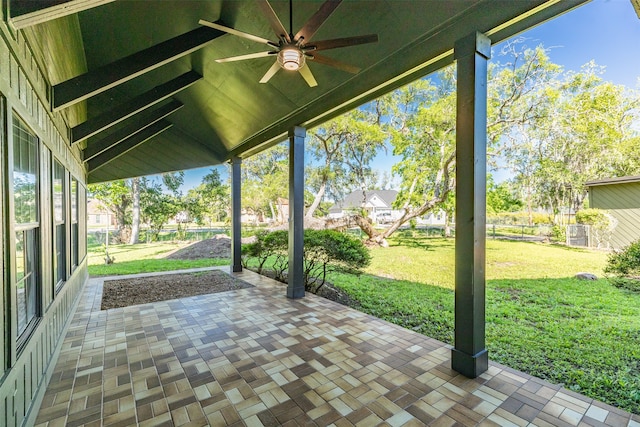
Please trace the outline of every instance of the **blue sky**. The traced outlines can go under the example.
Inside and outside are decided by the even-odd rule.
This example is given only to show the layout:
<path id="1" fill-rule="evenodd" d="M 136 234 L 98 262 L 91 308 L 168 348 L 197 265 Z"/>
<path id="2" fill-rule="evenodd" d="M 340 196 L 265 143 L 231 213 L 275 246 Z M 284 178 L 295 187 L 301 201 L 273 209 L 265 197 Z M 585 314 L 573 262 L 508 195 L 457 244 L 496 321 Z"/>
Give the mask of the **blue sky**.
<path id="1" fill-rule="evenodd" d="M 527 45 L 532 47 L 541 44 L 550 49 L 549 56 L 553 62 L 564 66 L 565 70 L 579 71 L 581 66 L 593 60 L 599 65 L 607 67 L 603 78 L 616 84 L 620 84 L 640 90 L 640 55 L 638 47 L 640 46 L 640 21 L 629 0 L 595 0 L 589 3 L 519 35 L 527 38 Z M 203 176 L 207 174 L 210 168 L 203 168 L 185 172 L 185 180 L 184 191 L 199 184 Z M 372 166 L 379 171 L 390 170 L 394 159 L 389 155 L 380 154 Z M 500 50 L 500 45 L 495 45 L 494 52 Z"/>

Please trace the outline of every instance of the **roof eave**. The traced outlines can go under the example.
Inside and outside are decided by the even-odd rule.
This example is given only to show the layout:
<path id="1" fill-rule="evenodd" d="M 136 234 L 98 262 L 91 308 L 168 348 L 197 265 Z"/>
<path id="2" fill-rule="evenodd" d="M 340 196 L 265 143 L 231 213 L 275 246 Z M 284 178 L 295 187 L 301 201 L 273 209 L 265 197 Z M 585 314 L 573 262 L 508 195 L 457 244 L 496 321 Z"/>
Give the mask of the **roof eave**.
<path id="1" fill-rule="evenodd" d="M 624 176 L 626 177 L 609 178 L 607 179 L 590 181 L 585 183 L 585 186 L 589 187 L 605 185 L 633 183 L 640 182 L 640 176 Z"/>

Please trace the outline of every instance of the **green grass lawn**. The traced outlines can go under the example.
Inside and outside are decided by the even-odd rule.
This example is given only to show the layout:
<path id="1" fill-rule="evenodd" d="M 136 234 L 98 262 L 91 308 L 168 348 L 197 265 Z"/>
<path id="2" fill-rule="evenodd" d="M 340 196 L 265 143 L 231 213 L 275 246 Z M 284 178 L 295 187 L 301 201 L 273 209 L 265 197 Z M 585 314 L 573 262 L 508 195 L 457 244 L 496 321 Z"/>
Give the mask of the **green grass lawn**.
<path id="1" fill-rule="evenodd" d="M 613 287 L 605 280 L 589 282 L 573 279 L 575 273 L 585 271 L 601 276 L 606 260 L 606 253 L 568 248 L 557 245 L 495 240 L 488 239 L 487 244 L 487 322 L 486 341 L 491 359 L 635 413 L 640 414 L 640 294 Z M 406 231 L 389 240 L 390 248 L 372 248 L 372 264 L 359 276 L 335 273 L 328 279 L 360 302 L 360 310 L 402 326 L 449 343 L 453 341 L 454 240 L 450 239 L 429 238 Z M 90 251 L 89 272 L 93 275 L 167 270 L 228 263 L 228 260 L 179 261 L 162 259 L 177 246 L 163 243 L 149 245 L 113 246 L 109 253 L 116 257 L 116 264 L 104 266 L 104 252 L 99 248 Z"/>
<path id="2" fill-rule="evenodd" d="M 615 288 L 605 280 L 583 281 L 572 278 L 578 272 L 586 271 L 601 276 L 606 260 L 604 253 L 545 244 L 495 240 L 487 240 L 487 273 L 486 340 L 490 358 L 496 361 L 638 414 L 640 410 L 640 294 Z M 453 340 L 454 278 L 454 240 L 434 238 L 406 237 L 408 233 L 390 240 L 390 248 L 372 248 L 372 263 L 360 277 L 335 273 L 330 280 L 360 302 L 361 310 L 391 322 L 452 344 Z"/>
<path id="3" fill-rule="evenodd" d="M 145 272 L 153 272 L 222 265 L 229 265 L 229 259 L 210 259 L 188 260 L 168 259 L 164 258 L 175 250 L 188 245 L 188 243 L 158 242 L 156 243 L 128 245 L 111 245 L 108 249 L 109 255 L 116 259 L 113 264 L 105 265 L 105 254 L 104 247 L 100 245 L 94 245 L 88 248 L 88 271 L 91 276 L 100 276 L 134 274 Z"/>

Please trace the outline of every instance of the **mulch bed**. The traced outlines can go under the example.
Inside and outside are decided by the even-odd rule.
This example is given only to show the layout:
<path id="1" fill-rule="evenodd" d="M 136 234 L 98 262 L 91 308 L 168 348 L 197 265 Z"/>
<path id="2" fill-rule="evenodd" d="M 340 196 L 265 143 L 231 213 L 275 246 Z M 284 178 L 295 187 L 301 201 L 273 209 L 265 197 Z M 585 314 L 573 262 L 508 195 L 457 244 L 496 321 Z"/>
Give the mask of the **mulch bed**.
<path id="1" fill-rule="evenodd" d="M 159 275 L 133 279 L 122 279 L 105 281 L 103 292 L 101 309 L 104 310 L 134 305 L 226 291 L 251 287 L 253 286 L 218 270 L 194 273 Z M 227 235 L 217 235 L 212 238 L 193 243 L 170 254 L 167 259 L 175 259 L 230 258 L 231 241 Z M 357 309 L 361 305 L 343 291 L 334 287 L 331 283 L 327 283 L 316 292 L 319 296 Z M 262 275 L 273 278 L 272 272 L 263 270 Z"/>
<path id="2" fill-rule="evenodd" d="M 162 275 L 139 278 L 111 280 L 104 282 L 101 310 L 104 310 L 167 300 L 253 287 L 253 286 L 241 280 L 232 277 L 228 274 L 218 270 L 200 272 Z"/>

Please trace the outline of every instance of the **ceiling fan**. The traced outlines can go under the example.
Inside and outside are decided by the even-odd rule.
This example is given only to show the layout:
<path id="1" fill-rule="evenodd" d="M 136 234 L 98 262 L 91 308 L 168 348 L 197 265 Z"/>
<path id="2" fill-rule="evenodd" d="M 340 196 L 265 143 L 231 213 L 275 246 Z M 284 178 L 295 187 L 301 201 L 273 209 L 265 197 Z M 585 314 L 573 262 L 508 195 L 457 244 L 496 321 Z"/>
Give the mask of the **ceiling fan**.
<path id="1" fill-rule="evenodd" d="M 309 86 L 314 87 L 318 85 L 306 61 L 312 61 L 333 67 L 354 74 L 359 72 L 361 68 L 315 53 L 319 51 L 377 42 L 378 38 L 377 34 L 340 38 L 311 42 L 312 37 L 343 0 L 326 0 L 294 36 L 292 29 L 292 0 L 289 1 L 290 32 L 287 32 L 270 4 L 267 0 L 255 0 L 269 22 L 278 39 L 276 42 L 231 28 L 204 20 L 200 20 L 199 24 L 270 46 L 271 50 L 267 51 L 232 57 L 217 59 L 219 63 L 245 60 L 272 56 L 276 56 L 276 61 L 261 79 L 259 83 L 266 83 L 281 69 L 299 72 Z"/>

